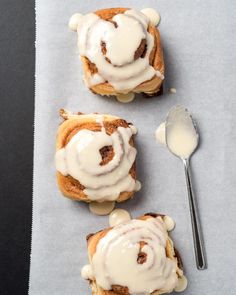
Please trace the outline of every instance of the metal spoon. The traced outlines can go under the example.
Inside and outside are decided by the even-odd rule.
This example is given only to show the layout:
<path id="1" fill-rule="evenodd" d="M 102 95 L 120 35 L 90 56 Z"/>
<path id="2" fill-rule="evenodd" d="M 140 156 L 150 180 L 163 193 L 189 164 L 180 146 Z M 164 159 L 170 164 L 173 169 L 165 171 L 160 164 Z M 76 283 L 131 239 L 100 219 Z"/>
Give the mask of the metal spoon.
<path id="1" fill-rule="evenodd" d="M 180 158 L 183 162 L 185 170 L 186 181 L 188 193 L 189 202 L 191 218 L 193 238 L 194 244 L 195 256 L 197 268 L 200 270 L 206 269 L 206 262 L 203 243 L 203 239 L 200 225 L 199 216 L 196 203 L 196 198 L 193 191 L 190 173 L 190 168 L 189 161 L 191 156 L 196 149 L 199 141 L 199 135 L 196 128 L 196 125 L 187 109 L 181 106 L 176 106 L 170 110 L 166 120 L 166 129 L 165 133 L 166 137 L 166 142 L 167 146 L 171 153 Z M 194 140 L 192 146 L 190 145 L 188 150 L 189 154 L 185 152 L 185 155 L 180 153 L 180 149 L 174 147 L 173 136 L 173 132 L 176 131 L 176 126 L 178 126 L 189 132 L 191 136 L 194 136 Z M 187 142 L 185 142 L 186 137 L 181 137 L 182 141 L 178 142 L 184 147 L 186 147 Z M 175 138 L 175 140 L 178 139 L 178 134 Z"/>

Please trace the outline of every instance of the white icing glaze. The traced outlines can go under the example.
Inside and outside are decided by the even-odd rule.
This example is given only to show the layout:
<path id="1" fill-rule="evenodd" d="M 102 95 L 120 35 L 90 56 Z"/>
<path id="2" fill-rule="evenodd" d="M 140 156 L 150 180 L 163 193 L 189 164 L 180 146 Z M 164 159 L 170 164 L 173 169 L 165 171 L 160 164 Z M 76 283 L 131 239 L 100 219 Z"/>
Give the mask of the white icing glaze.
<path id="1" fill-rule="evenodd" d="M 183 114 L 180 114 L 176 121 L 171 123 L 172 125 L 171 129 L 168 133 L 168 148 L 176 155 L 180 157 L 185 159 L 189 157 L 193 153 L 197 146 L 198 142 L 198 134 L 197 134 L 191 119 Z M 161 143 L 166 145 L 166 122 L 162 122 L 156 130 L 155 135 L 157 141 Z"/>
<path id="2" fill-rule="evenodd" d="M 65 159 L 65 148 L 61 148 L 63 149 L 60 149 L 56 152 L 55 159 L 56 170 L 59 171 L 60 171 L 61 174 L 66 175 L 67 175 L 67 167 Z"/>
<path id="3" fill-rule="evenodd" d="M 146 9 L 142 9 L 141 12 L 147 16 L 150 22 L 153 26 L 157 26 L 159 24 L 161 17 L 160 19 L 160 15 L 155 9 L 151 8 L 144 8 Z"/>
<path id="4" fill-rule="evenodd" d="M 135 191 L 139 191 L 140 190 L 142 186 L 140 181 L 136 180 L 135 187 Z"/>
<path id="5" fill-rule="evenodd" d="M 163 75 L 158 71 L 156 71 L 156 76 L 163 80 L 164 79 L 164 75 Z"/>
<path id="6" fill-rule="evenodd" d="M 135 97 L 135 94 L 132 92 L 130 92 L 126 94 L 124 93 L 125 94 L 120 94 L 116 95 L 116 97 L 119 102 L 126 103 L 133 101 Z"/>
<path id="7" fill-rule="evenodd" d="M 149 56 L 154 44 L 153 36 L 147 32 L 149 20 L 143 13 L 133 10 L 128 10 L 123 14 L 118 14 L 114 16 L 112 20 L 117 24 L 117 29 L 112 22 L 103 20 L 95 14 L 91 13 L 83 16 L 78 27 L 78 47 L 81 56 L 86 56 L 90 61 L 96 65 L 98 72 L 95 79 L 89 77 L 86 81 L 89 86 L 97 85 L 105 81 L 107 81 L 118 91 L 126 93 L 133 89 L 138 85 L 152 78 L 156 75 L 163 79 L 162 74 L 154 69 L 149 63 Z M 145 57 L 140 57 L 134 60 L 135 53 L 140 44 L 143 39 L 145 39 L 147 47 Z M 102 42 L 104 42 L 106 46 L 106 52 L 103 54 L 101 46 Z M 111 63 L 108 62 L 109 59 Z"/>
<path id="8" fill-rule="evenodd" d="M 180 292 L 184 291 L 187 287 L 188 281 L 187 283 L 187 279 L 184 275 L 182 276 L 178 279 L 178 284 L 175 288 L 175 290 L 176 292 Z"/>
<path id="9" fill-rule="evenodd" d="M 115 202 L 113 201 L 107 201 L 103 202 L 100 203 L 98 202 L 93 202 L 89 203 L 89 208 L 91 212 L 97 215 L 107 215 L 111 213 L 115 206 Z"/>
<path id="10" fill-rule="evenodd" d="M 183 117 L 183 121 L 181 118 L 173 124 L 170 130 L 168 130 L 168 147 L 170 151 L 179 157 L 185 159 L 189 158 L 196 148 L 198 143 L 198 137 L 192 122 L 186 122 L 184 118 Z"/>
<path id="11" fill-rule="evenodd" d="M 56 169 L 65 176 L 70 175 L 81 183 L 85 187 L 84 192 L 91 200 L 102 201 L 112 201 L 117 199 L 121 192 L 128 191 L 133 191 L 138 190 L 139 186 L 129 173 L 129 171 L 135 161 L 136 153 L 136 149 L 129 144 L 130 139 L 133 134 L 136 133 L 136 128 L 132 127 L 130 128 L 118 127 L 117 130 L 110 135 L 107 134 L 104 127 L 102 126 L 102 130 L 97 132 L 85 129 L 79 131 L 73 136 L 65 147 L 56 152 L 55 159 Z M 102 158 L 99 150 L 105 146 L 113 146 L 114 156 L 106 165 L 100 165 Z M 102 116 L 97 114 L 97 120 L 102 125 Z"/>
<path id="12" fill-rule="evenodd" d="M 176 88 L 171 88 L 169 89 L 170 93 L 174 94 L 178 92 L 177 91 Z"/>
<path id="13" fill-rule="evenodd" d="M 165 215 L 163 219 L 166 226 L 166 228 L 168 231 L 172 231 L 175 227 L 175 223 L 174 220 L 170 217 L 171 216 Z"/>
<path id="14" fill-rule="evenodd" d="M 104 42 L 108 45 L 106 47 L 107 49 L 106 56 L 111 62 L 115 66 L 122 66 L 126 64 L 132 63 L 134 59 L 134 55 L 141 42 L 141 40 L 146 38 L 146 34 L 142 25 L 138 20 L 140 16 L 137 19 L 136 14 L 132 15 L 134 17 L 128 17 L 127 14 L 119 14 L 115 16 L 114 15 L 113 20 L 117 23 L 118 27 L 116 28 L 111 24 L 112 29 L 105 35 L 103 37 Z M 132 43 L 130 39 L 128 43 L 127 35 L 132 37 Z M 121 45 L 125 47 L 125 51 L 121 52 Z"/>
<path id="15" fill-rule="evenodd" d="M 99 242 L 96 249 L 96 253 L 92 256 L 91 264 L 97 284 L 105 290 L 110 290 L 113 285 L 127 286 L 131 295 L 138 294 L 148 295 L 156 290 L 163 291 L 167 293 L 172 291 L 178 285 L 178 277 L 176 272 L 177 268 L 177 262 L 167 257 L 165 249 L 168 235 L 163 221 L 160 217 L 143 220 L 131 220 L 130 222 L 122 223 L 110 230 Z M 142 263 L 137 262 L 139 252 L 146 253 L 146 261 Z M 140 241 L 147 243 L 140 249 Z"/>
<path id="16" fill-rule="evenodd" d="M 166 145 L 165 132 L 165 122 L 164 122 L 160 124 L 156 130 L 155 133 L 156 140 L 160 143 L 164 145 Z"/>
<path id="17" fill-rule="evenodd" d="M 77 28 L 81 20 L 82 16 L 82 14 L 78 13 L 76 13 L 72 15 L 69 21 L 69 24 L 68 25 L 70 30 L 75 31 L 77 31 Z"/>
<path id="18" fill-rule="evenodd" d="M 138 132 L 136 127 L 134 125 L 130 124 L 129 126 L 130 130 L 131 128 L 132 134 L 137 134 L 137 132 Z"/>
<path id="19" fill-rule="evenodd" d="M 96 73 L 97 74 L 94 74 L 88 77 L 86 76 L 83 77 L 83 79 L 87 87 L 90 87 L 94 85 L 100 84 L 105 82 L 105 79 L 100 75 Z"/>
<path id="20" fill-rule="evenodd" d="M 109 216 L 109 224 L 112 228 L 113 227 L 117 225 L 130 220 L 131 218 L 129 212 L 123 209 L 116 209 L 112 211 Z"/>
<path id="21" fill-rule="evenodd" d="M 104 115 L 100 114 L 96 114 L 96 120 L 94 120 L 102 126 L 100 127 L 104 127 L 104 122 L 103 124 L 104 119 Z M 118 118 L 119 117 L 115 118 L 118 119 Z"/>
<path id="22" fill-rule="evenodd" d="M 141 11 L 133 10 L 135 9 L 130 9 L 126 11 L 125 14 L 130 16 L 137 20 L 139 22 L 146 28 L 147 28 L 149 21 L 149 20 Z"/>
<path id="23" fill-rule="evenodd" d="M 93 271 L 91 265 L 87 264 L 89 265 L 85 265 L 82 269 L 81 272 L 81 276 L 83 279 L 90 280 L 88 279 L 92 280 L 94 278 Z"/>

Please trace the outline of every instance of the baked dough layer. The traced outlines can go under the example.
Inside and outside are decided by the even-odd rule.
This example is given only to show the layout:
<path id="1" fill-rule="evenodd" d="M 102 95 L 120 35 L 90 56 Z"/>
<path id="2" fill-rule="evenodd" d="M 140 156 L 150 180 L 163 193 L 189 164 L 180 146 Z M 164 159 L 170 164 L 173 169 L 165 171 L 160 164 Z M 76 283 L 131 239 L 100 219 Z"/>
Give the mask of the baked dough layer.
<path id="1" fill-rule="evenodd" d="M 112 286 L 112 290 L 106 290 L 102 289 L 99 285 L 98 286 L 95 279 L 89 281 L 92 291 L 92 295 L 130 295 L 128 288 L 124 286 L 114 285 Z M 98 232 L 94 234 L 88 234 L 87 239 L 88 255 L 90 263 L 91 263 L 93 255 L 96 253 L 96 248 L 99 242 L 112 228 L 108 228 Z M 178 268 L 177 266 L 176 272 L 179 277 L 183 277 L 183 267 L 181 258 L 178 251 L 174 248 L 172 240 L 171 240 L 169 236 L 166 243 L 166 256 L 171 259 L 177 261 Z M 148 213 L 136 219 L 145 220 L 146 220 L 150 218 L 155 218 L 159 216 L 163 219 L 165 215 L 153 213 Z M 164 294 L 164 293 L 157 290 L 151 294 L 155 295 L 159 295 Z"/>
<path id="2" fill-rule="evenodd" d="M 153 36 L 154 40 L 154 45 L 149 57 L 149 63 L 154 69 L 159 71 L 164 76 L 164 62 L 159 30 L 153 25 L 149 24 L 148 28 L 148 32 Z M 150 80 L 146 81 L 140 84 L 130 91 L 136 93 L 143 93 L 148 96 L 152 96 L 160 94 L 163 81 L 160 77 L 155 76 Z M 110 83 L 106 82 L 96 85 L 88 87 L 93 93 L 97 94 L 110 96 L 111 95 L 115 95 L 121 94 L 126 92 L 124 91 L 116 91 Z M 129 8 L 110 8 L 106 9 L 99 10 L 95 12 L 99 17 L 105 20 L 110 21 L 116 14 L 120 14 L 125 12 Z M 96 65 L 90 62 L 87 57 L 81 56 L 82 63 L 85 77 L 89 79 L 92 75 L 96 73 L 97 71 Z"/>
<path id="3" fill-rule="evenodd" d="M 79 114 L 70 114 L 63 110 L 61 110 L 61 116 L 63 117 L 64 121 L 59 127 L 57 134 L 56 143 L 56 151 L 64 147 L 76 133 L 83 129 L 87 129 L 93 131 L 101 131 L 101 124 L 97 121 L 98 116 L 102 116 L 103 124 L 107 134 L 111 134 L 116 131 L 118 127 L 128 127 L 133 124 L 129 124 L 124 120 L 118 117 L 107 114 L 103 115 L 94 114 L 90 114 L 86 115 L 81 113 Z M 69 198 L 74 200 L 78 200 L 88 202 L 92 202 L 89 198 L 84 192 L 85 187 L 76 179 L 69 175 L 65 176 L 57 171 L 56 175 L 59 188 L 63 195 Z M 115 200 L 118 202 L 122 202 L 132 197 L 135 191 L 127 192 L 129 191 L 125 191 L 120 193 L 119 197 Z M 112 151 L 108 148 L 102 151 L 103 164 L 107 163 L 112 159 L 113 155 Z M 129 172 L 132 178 L 136 180 L 136 174 L 135 161 Z M 130 145 L 134 146 L 134 140 L 132 135 L 130 141 Z"/>

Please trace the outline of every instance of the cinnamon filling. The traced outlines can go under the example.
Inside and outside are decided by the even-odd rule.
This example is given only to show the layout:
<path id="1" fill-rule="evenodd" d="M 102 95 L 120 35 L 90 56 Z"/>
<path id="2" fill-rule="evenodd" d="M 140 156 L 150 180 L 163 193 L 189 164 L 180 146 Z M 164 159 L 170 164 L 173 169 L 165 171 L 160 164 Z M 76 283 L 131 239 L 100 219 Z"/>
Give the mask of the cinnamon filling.
<path id="1" fill-rule="evenodd" d="M 146 262 L 147 258 L 147 254 L 143 252 L 139 252 L 138 255 L 137 262 L 138 264 L 142 264 Z"/>
<path id="2" fill-rule="evenodd" d="M 106 43 L 103 41 L 101 41 L 101 50 L 104 56 L 106 55 L 107 51 L 106 47 Z M 110 59 L 106 57 L 105 58 L 108 63 L 111 63 Z"/>
<path id="3" fill-rule="evenodd" d="M 138 59 L 139 57 L 144 58 L 146 54 L 147 50 L 147 46 L 146 39 L 142 39 L 141 42 L 134 55 L 134 60 Z M 91 75 L 98 73 L 98 70 L 95 64 L 90 61 L 87 57 L 84 57 L 87 63 Z M 153 63 L 154 58 L 156 50 L 156 45 L 155 45 L 150 55 L 149 62 L 150 65 L 154 64 Z M 101 43 L 101 48 L 103 55 L 106 55 L 107 51 L 106 46 L 106 44 L 103 40 Z M 116 28 L 118 27 L 117 23 L 111 20 L 106 20 L 112 22 Z M 148 32 L 151 33 L 152 33 L 152 28 L 150 27 L 148 27 Z M 111 61 L 106 57 L 107 62 L 111 63 Z M 153 38 L 156 38 L 155 35 L 151 34 L 155 37 Z M 156 96 L 156 93 L 155 94 Z"/>
<path id="4" fill-rule="evenodd" d="M 101 41 L 101 48 L 103 55 L 106 55 L 107 51 L 106 47 L 106 43 L 103 41 Z"/>
<path id="5" fill-rule="evenodd" d="M 135 52 L 134 56 L 134 60 L 136 60 L 141 57 L 142 58 L 144 58 L 146 54 L 147 50 L 147 46 L 146 39 L 142 39 L 140 44 L 136 51 Z M 101 50 L 104 56 L 105 56 L 107 52 L 106 43 L 103 41 L 101 41 L 100 47 L 101 45 Z M 95 73 L 97 72 L 97 70 L 96 65 L 92 63 L 89 61 L 90 64 L 89 65 L 91 71 Z M 105 58 L 108 63 L 111 63 L 110 59 L 106 57 Z M 116 24 L 115 26 L 117 29 L 117 24 L 115 22 L 111 22 L 115 24 Z"/>
<path id="6" fill-rule="evenodd" d="M 147 258 L 147 254 L 144 252 L 142 252 L 142 249 L 147 243 L 143 241 L 140 241 L 140 249 L 138 254 L 137 261 L 138 264 L 142 264 L 146 262 Z"/>
<path id="7" fill-rule="evenodd" d="M 111 20 L 107 20 L 110 22 L 114 25 L 115 29 L 116 27 L 117 29 L 118 25 L 115 21 Z"/>
<path id="8" fill-rule="evenodd" d="M 147 46 L 146 39 L 142 39 L 140 44 L 139 46 L 135 52 L 134 56 L 134 60 L 135 60 L 141 57 L 142 58 L 144 58 L 147 50 Z"/>
<path id="9" fill-rule="evenodd" d="M 128 295 L 130 294 L 128 288 L 123 286 L 117 285 L 112 285 L 112 290 L 116 293 L 122 295 Z"/>
<path id="10" fill-rule="evenodd" d="M 147 46 L 146 39 L 142 39 L 140 44 L 139 46 L 135 52 L 134 56 L 134 60 L 136 60 L 141 57 L 142 58 L 144 58 L 146 54 L 147 48 Z M 107 51 L 106 47 L 106 43 L 103 41 L 101 41 L 101 49 L 104 56 L 106 55 Z M 106 20 L 113 24 L 116 29 L 118 26 L 116 22 L 110 19 L 108 20 Z M 110 59 L 106 57 L 105 58 L 109 64 L 110 63 L 111 63 Z M 94 66 L 93 65 L 96 67 L 94 64 L 90 63 L 93 64 L 90 66 Z"/>
<path id="11" fill-rule="evenodd" d="M 90 71 L 94 74 L 98 72 L 98 70 L 95 64 L 88 60 L 89 62 L 89 67 Z"/>
<path id="12" fill-rule="evenodd" d="M 110 135 L 111 134 L 115 131 L 116 131 L 117 128 L 120 127 L 128 128 L 129 126 L 129 125 L 125 120 L 121 119 L 118 119 L 114 120 L 110 122 L 105 121 L 103 124 L 104 124 L 104 127 L 106 131 L 106 133 Z"/>
<path id="13" fill-rule="evenodd" d="M 159 214 L 151 212 L 144 214 L 144 216 L 150 216 L 154 218 L 158 217 L 159 216 L 163 218 L 165 215 L 163 214 Z"/>
<path id="14" fill-rule="evenodd" d="M 68 180 L 68 182 L 65 182 L 65 188 L 68 190 L 75 192 L 75 193 L 85 189 L 85 187 L 77 180 L 72 177 L 73 176 L 67 175 L 66 177 Z"/>
<path id="15" fill-rule="evenodd" d="M 100 153 L 102 157 L 102 161 L 100 163 L 101 166 L 108 164 L 107 163 L 111 161 L 114 156 L 114 151 L 112 146 L 104 146 L 104 147 L 100 149 Z"/>

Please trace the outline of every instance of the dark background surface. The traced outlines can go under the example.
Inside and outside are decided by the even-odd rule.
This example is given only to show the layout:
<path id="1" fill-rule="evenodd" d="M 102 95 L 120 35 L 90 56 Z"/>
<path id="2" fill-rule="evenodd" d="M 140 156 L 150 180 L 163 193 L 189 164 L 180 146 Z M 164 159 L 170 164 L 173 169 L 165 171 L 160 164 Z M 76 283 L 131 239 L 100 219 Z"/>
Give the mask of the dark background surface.
<path id="1" fill-rule="evenodd" d="M 0 0 L 0 112 L 0 295 L 23 295 L 28 293 L 28 285 L 31 231 L 32 181 L 33 149 L 33 127 L 34 105 L 34 51 L 35 29 L 34 1 L 28 0 Z"/>

